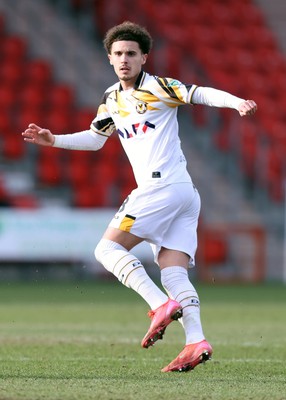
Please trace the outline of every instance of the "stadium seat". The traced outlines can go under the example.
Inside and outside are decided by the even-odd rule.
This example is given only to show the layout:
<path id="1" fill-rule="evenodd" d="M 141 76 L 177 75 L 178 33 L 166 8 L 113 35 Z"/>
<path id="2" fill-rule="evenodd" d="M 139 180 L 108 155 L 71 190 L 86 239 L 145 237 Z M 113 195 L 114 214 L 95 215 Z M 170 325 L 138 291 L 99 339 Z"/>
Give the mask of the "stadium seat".
<path id="1" fill-rule="evenodd" d="M 6 36 L 1 40 L 0 44 L 0 48 L 1 58 L 7 61 L 17 63 L 24 61 L 26 57 L 27 53 L 27 43 L 25 39 L 21 36 L 13 35 L 8 35 L 10 36 Z"/>
<path id="2" fill-rule="evenodd" d="M 39 208 L 40 206 L 38 199 L 35 196 L 28 193 L 29 194 L 23 194 L 15 195 L 11 196 L 11 206 L 15 208 L 24 209 L 32 209 Z"/>
<path id="3" fill-rule="evenodd" d="M 60 108 L 62 110 L 67 110 L 71 109 L 74 105 L 74 94 L 72 89 L 69 85 L 61 84 L 55 84 L 49 88 L 48 95 L 48 100 L 50 103 L 52 108 L 57 109 L 58 112 Z"/>
<path id="4" fill-rule="evenodd" d="M 88 186 L 84 185 L 76 188 L 77 189 L 73 192 L 72 205 L 76 207 L 83 208 L 87 208 L 104 207 L 107 202 L 107 195 L 108 187 L 102 184 L 98 180 L 97 184 L 89 185 Z"/>
<path id="5" fill-rule="evenodd" d="M 75 151 L 74 153 L 72 150 L 71 154 L 75 153 L 79 157 L 71 157 L 66 161 L 65 176 L 66 181 L 72 188 L 72 190 L 76 190 L 80 187 L 91 184 L 92 180 L 92 174 L 90 158 L 86 157 L 88 154 L 88 152 Z"/>
<path id="6" fill-rule="evenodd" d="M 36 109 L 40 109 L 46 105 L 46 101 L 47 101 L 45 93 L 45 91 L 43 91 L 43 87 L 37 83 L 33 82 L 26 83 L 22 86 L 18 96 L 18 103 L 19 107 L 24 108 L 26 107 L 24 106 L 28 106 L 31 108 L 35 107 Z"/>
<path id="7" fill-rule="evenodd" d="M 24 79 L 23 79 L 26 84 L 38 85 L 38 86 L 43 88 L 47 87 L 52 84 L 53 74 L 52 68 L 51 64 L 47 61 L 42 59 L 34 59 L 26 62 L 25 66 Z"/>
<path id="8" fill-rule="evenodd" d="M 100 179 L 108 185 L 115 184 L 119 178 L 119 177 L 122 172 L 115 163 L 111 163 L 109 159 L 105 159 L 93 166 L 91 170 L 92 175 L 96 177 L 98 179 Z"/>
<path id="9" fill-rule="evenodd" d="M 96 157 L 104 161 L 108 160 L 112 163 L 116 163 L 120 155 L 122 155 L 124 152 L 122 148 L 121 144 L 116 134 L 113 134 L 106 142 L 104 146 L 100 151 L 100 152 L 96 154 Z"/>
<path id="10" fill-rule="evenodd" d="M 264 160 L 263 180 L 271 199 L 275 202 L 282 203 L 284 195 L 283 178 L 284 175 L 283 170 L 286 167 L 282 165 L 285 163 L 285 153 L 281 153 L 280 144 L 269 146 L 266 150 L 266 156 Z"/>
<path id="11" fill-rule="evenodd" d="M 2 153 L 5 158 L 11 160 L 16 160 L 20 159 L 24 156 L 26 148 L 22 137 L 21 134 L 10 130 L 9 135 L 6 131 L 2 145 Z"/>
<path id="12" fill-rule="evenodd" d="M 207 267 L 214 264 L 222 264 L 226 262 L 227 258 L 228 251 L 227 238 L 222 234 L 218 236 L 218 232 L 212 232 L 211 230 L 205 231 L 201 239 L 200 244 L 199 258 L 202 263 L 204 267 Z"/>
<path id="13" fill-rule="evenodd" d="M 27 128 L 29 123 L 34 123 L 40 126 L 43 125 L 44 118 L 44 114 L 42 109 L 40 108 L 36 108 L 33 106 L 30 107 L 29 104 L 24 106 L 23 106 L 17 110 L 17 111 L 14 115 L 14 122 L 16 131 L 21 133 L 22 132 Z"/>
<path id="14" fill-rule="evenodd" d="M 60 185 L 63 181 L 63 174 L 61 162 L 60 158 L 56 152 L 51 151 L 50 153 L 46 152 L 46 156 L 43 152 L 39 154 L 38 160 L 37 171 L 37 176 L 39 184 L 50 187 L 54 187 Z M 55 150 L 54 148 L 50 150 Z"/>
<path id="15" fill-rule="evenodd" d="M 256 180 L 256 175 L 257 163 L 259 148 L 259 125 L 250 120 L 241 120 L 240 123 L 239 130 L 236 136 L 236 143 L 234 143 L 235 148 L 238 153 L 238 157 L 241 170 L 249 179 Z"/>
<path id="16" fill-rule="evenodd" d="M 12 109 L 16 104 L 16 98 L 14 88 L 12 87 L 8 84 L 8 85 L 4 83 L 0 84 L 0 105 L 1 113 L 5 113 L 11 111 Z"/>
<path id="17" fill-rule="evenodd" d="M 62 110 L 56 106 L 55 108 L 54 106 L 48 110 L 45 115 L 45 118 L 43 119 L 43 123 L 46 128 L 50 129 L 53 133 L 58 134 L 73 132 L 73 128 L 72 123 L 73 119 L 72 110 L 66 109 Z"/>
<path id="18" fill-rule="evenodd" d="M 0 113 L 0 135 L 3 136 L 7 135 L 10 130 L 11 130 L 12 116 L 10 110 L 1 109 L 4 110 L 5 110 Z M 1 94 L 1 90 L 0 88 L 0 92 Z"/>
<path id="19" fill-rule="evenodd" d="M 16 90 L 19 90 L 19 87 L 22 80 L 22 76 L 23 72 L 24 64 L 21 59 L 20 63 L 19 61 L 15 62 L 5 58 L 1 61 L 0 68 L 0 81 L 1 85 L 10 86 L 14 91 L 14 97 L 16 94 Z"/>
<path id="20" fill-rule="evenodd" d="M 95 109 L 93 110 L 89 108 L 82 108 L 76 111 L 75 112 L 73 118 L 73 124 L 75 132 L 86 130 L 90 129 L 91 122 L 92 122 L 96 115 L 97 110 Z"/>

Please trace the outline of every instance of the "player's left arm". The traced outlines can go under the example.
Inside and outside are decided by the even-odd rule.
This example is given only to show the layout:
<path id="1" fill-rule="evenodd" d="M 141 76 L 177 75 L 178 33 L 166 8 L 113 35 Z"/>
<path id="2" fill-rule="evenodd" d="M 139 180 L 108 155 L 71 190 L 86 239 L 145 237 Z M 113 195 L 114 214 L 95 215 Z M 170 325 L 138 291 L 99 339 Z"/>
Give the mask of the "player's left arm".
<path id="1" fill-rule="evenodd" d="M 204 87 L 198 86 L 194 91 L 192 95 L 191 102 L 193 104 L 201 104 L 209 106 L 225 108 L 232 108 L 237 110 L 241 116 L 253 115 L 257 110 L 257 105 L 254 100 L 246 100 L 233 95 L 227 92 L 220 90 L 208 87 Z"/>

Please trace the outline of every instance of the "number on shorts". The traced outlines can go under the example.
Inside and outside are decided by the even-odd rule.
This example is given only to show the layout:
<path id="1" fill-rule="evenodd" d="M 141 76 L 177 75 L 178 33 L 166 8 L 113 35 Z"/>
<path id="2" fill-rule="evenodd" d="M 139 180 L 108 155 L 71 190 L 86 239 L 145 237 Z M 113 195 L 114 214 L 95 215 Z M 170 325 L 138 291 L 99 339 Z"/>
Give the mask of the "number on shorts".
<path id="1" fill-rule="evenodd" d="M 129 196 L 127 196 L 127 197 L 123 202 L 118 211 L 118 213 L 120 213 L 125 209 L 125 205 L 127 204 L 129 200 Z"/>

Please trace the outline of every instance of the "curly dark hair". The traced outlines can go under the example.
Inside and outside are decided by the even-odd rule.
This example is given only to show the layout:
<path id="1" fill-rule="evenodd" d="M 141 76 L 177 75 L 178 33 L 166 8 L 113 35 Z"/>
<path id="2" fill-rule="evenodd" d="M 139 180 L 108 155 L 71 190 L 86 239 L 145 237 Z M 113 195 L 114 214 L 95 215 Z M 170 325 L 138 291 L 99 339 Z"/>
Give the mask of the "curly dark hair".
<path id="1" fill-rule="evenodd" d="M 152 47 L 153 41 L 151 36 L 147 30 L 143 27 L 137 24 L 133 23 L 129 21 L 126 21 L 108 30 L 103 41 L 104 47 L 108 54 L 111 54 L 111 48 L 113 43 L 117 41 L 134 41 L 138 43 L 141 50 L 143 54 L 149 54 Z"/>

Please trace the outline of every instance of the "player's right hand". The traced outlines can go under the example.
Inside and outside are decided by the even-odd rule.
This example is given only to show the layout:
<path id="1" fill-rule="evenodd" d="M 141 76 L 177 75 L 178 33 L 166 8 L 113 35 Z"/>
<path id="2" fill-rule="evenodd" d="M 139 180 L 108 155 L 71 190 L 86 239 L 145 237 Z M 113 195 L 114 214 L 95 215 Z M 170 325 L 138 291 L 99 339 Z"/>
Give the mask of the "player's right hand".
<path id="1" fill-rule="evenodd" d="M 22 132 L 22 136 L 24 137 L 24 141 L 40 145 L 47 146 L 53 146 L 55 140 L 54 136 L 51 132 L 50 130 L 42 128 L 33 123 L 32 122 L 24 132 Z"/>

